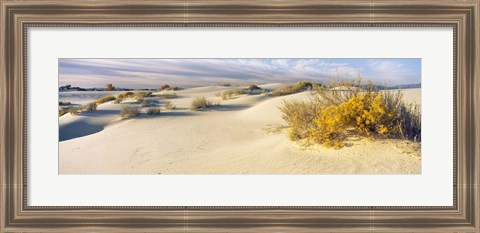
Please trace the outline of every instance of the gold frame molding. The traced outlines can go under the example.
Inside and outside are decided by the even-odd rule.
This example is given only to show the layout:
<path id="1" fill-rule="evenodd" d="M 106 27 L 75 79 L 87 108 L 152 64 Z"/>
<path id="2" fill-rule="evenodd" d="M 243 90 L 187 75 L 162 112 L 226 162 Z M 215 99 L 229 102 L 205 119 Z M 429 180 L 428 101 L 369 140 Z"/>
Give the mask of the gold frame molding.
<path id="1" fill-rule="evenodd" d="M 0 0 L 0 188 L 0 232 L 234 232 L 445 232 L 480 232 L 480 195 L 479 191 L 480 167 L 480 19 L 480 0 L 341 0 L 337 1 L 323 0 L 276 1 L 272 0 L 239 0 L 223 1 L 201 0 L 132 1 L 116 0 L 72 1 L 50 0 Z M 89 207 L 49 206 L 35 207 L 27 205 L 27 100 L 27 28 L 32 27 L 253 27 L 452 27 L 454 31 L 454 150 L 454 206 L 410 206 L 308 207 L 304 206 L 290 207 L 275 206 L 225 207 L 204 206 L 150 207 L 116 206 Z"/>

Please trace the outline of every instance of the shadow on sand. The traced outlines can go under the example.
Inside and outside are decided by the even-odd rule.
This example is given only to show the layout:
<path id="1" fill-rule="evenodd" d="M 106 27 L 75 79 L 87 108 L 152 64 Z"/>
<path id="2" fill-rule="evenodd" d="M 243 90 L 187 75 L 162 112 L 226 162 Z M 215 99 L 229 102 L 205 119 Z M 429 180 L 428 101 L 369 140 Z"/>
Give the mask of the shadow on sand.
<path id="1" fill-rule="evenodd" d="M 59 127 L 59 140 L 60 142 L 76 138 L 85 136 L 99 132 L 104 129 L 104 127 L 100 125 L 91 124 L 84 121 L 77 121 Z"/>

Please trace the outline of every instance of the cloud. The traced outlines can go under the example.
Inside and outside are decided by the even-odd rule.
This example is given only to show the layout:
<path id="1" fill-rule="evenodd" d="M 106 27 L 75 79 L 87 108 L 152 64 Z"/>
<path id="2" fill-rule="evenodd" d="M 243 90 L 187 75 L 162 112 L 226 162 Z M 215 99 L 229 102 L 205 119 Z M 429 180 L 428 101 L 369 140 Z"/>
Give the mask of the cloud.
<path id="1" fill-rule="evenodd" d="M 226 82 L 239 83 L 251 83 L 292 82 L 303 80 L 325 81 L 339 73 L 348 77 L 355 77 L 358 72 L 369 74 L 373 79 L 387 75 L 397 82 L 401 80 L 403 76 L 413 76 L 406 67 L 396 61 L 378 59 L 370 60 L 368 64 L 364 65 L 366 59 L 59 59 L 59 85 L 71 84 L 75 86 L 90 87 L 98 87 L 110 82 L 119 87 L 144 88 L 154 88 L 166 83 L 173 85 L 188 86 L 205 85 Z"/>
<path id="2" fill-rule="evenodd" d="M 380 81 L 384 81 L 388 84 L 399 84 L 420 83 L 420 67 L 416 68 L 417 67 L 408 66 L 404 63 L 396 61 L 388 60 L 370 60 L 368 66 L 371 71 L 371 75 L 376 79 Z"/>

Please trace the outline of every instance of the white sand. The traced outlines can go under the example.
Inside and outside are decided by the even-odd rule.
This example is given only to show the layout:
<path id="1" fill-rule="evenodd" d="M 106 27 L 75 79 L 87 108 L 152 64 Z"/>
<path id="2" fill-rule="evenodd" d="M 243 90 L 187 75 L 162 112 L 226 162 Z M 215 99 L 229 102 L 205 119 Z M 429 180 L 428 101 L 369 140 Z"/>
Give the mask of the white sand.
<path id="1" fill-rule="evenodd" d="M 285 132 L 269 133 L 265 129 L 272 125 L 284 124 L 278 108 L 284 99 L 308 99 L 309 92 L 280 97 L 272 97 L 266 94 L 254 96 L 238 96 L 233 99 L 223 101 L 214 94 L 234 87 L 211 86 L 177 91 L 178 98 L 170 100 L 178 109 L 163 112 L 157 116 L 149 116 L 144 113 L 138 118 L 123 120 L 119 118 L 119 110 L 123 104 L 106 103 L 99 106 L 98 111 L 77 116 L 65 115 L 60 118 L 60 130 L 61 136 L 59 161 L 60 174 L 419 174 L 421 170 L 421 157 L 409 150 L 408 142 L 399 140 L 385 140 L 351 139 L 344 148 L 337 150 L 314 146 L 305 148 L 298 144 L 289 141 Z M 194 112 L 189 110 L 191 100 L 198 95 L 216 101 L 222 104 L 206 111 Z M 405 91 L 405 100 L 420 103 L 420 89 L 409 89 Z M 276 87 L 278 84 L 272 84 L 267 87 Z"/>

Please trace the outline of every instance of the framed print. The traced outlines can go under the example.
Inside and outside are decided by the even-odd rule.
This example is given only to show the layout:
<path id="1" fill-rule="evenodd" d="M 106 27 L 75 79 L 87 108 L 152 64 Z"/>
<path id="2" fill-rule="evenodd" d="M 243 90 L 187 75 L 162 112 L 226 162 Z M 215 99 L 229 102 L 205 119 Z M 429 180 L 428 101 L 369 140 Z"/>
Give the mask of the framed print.
<path id="1" fill-rule="evenodd" d="M 0 151 L 1 179 L 0 232 L 369 232 L 480 232 L 479 167 L 479 1 L 222 1 L 17 1 L 3 0 L 1 4 L 1 76 Z"/>

